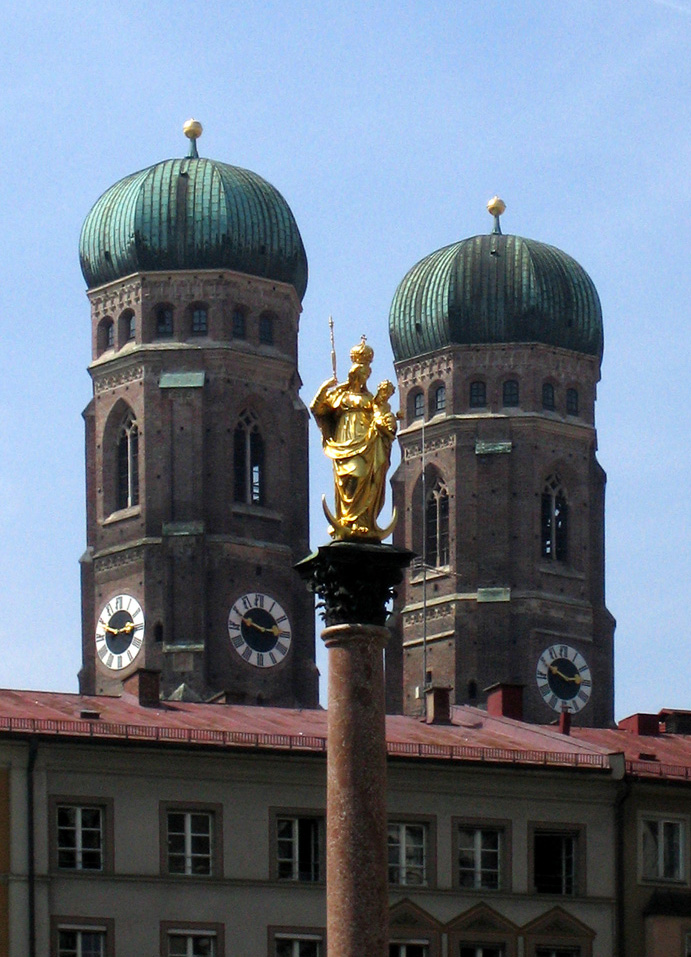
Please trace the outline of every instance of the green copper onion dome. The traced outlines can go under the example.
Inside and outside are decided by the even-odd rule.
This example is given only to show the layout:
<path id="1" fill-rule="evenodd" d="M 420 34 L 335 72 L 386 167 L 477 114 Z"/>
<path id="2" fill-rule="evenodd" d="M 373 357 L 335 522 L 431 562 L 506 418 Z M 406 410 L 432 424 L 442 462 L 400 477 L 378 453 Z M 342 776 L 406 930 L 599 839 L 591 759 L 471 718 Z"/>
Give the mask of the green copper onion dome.
<path id="1" fill-rule="evenodd" d="M 89 289 L 139 271 L 165 271 L 183 269 L 228 269 L 293 285 L 301 300 L 307 287 L 307 259 L 297 224 L 284 197 L 270 184 L 254 172 L 197 156 L 196 138 L 201 134 L 201 124 L 191 120 L 184 127 L 191 142 L 189 156 L 183 159 L 169 159 L 120 180 L 102 195 L 85 219 L 80 238 L 80 264 Z"/>
<path id="2" fill-rule="evenodd" d="M 505 206 L 496 197 L 487 205 L 496 220 L 492 234 L 471 237 L 433 252 L 414 266 L 403 279 L 396 291 L 390 311 L 389 328 L 395 360 L 407 359 L 454 344 L 518 343 L 539 342 L 602 358 L 603 332 L 601 306 L 595 286 L 585 270 L 572 258 L 557 248 L 532 240 L 500 233 L 499 218 Z"/>

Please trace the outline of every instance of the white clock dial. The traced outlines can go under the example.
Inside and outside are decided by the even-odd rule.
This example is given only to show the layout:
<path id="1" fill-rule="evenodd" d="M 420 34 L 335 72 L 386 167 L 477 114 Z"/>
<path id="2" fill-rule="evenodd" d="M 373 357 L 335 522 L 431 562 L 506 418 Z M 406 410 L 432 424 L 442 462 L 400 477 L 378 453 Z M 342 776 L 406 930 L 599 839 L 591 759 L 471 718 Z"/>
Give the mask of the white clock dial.
<path id="1" fill-rule="evenodd" d="M 248 593 L 239 597 L 232 605 L 228 618 L 228 628 L 231 644 L 239 656 L 249 664 L 261 668 L 270 668 L 280 663 L 288 654 L 292 638 L 291 626 L 287 615 L 279 603 L 268 595 L 260 593 Z"/>
<path id="2" fill-rule="evenodd" d="M 121 594 L 112 598 L 102 609 L 98 619 L 95 634 L 96 651 L 99 659 L 106 668 L 112 671 L 118 671 L 130 666 L 141 650 L 144 641 L 145 625 L 143 609 L 136 598 L 126 594 Z"/>
<path id="3" fill-rule="evenodd" d="M 588 703 L 592 689 L 592 676 L 585 658 L 576 650 L 570 646 L 562 644 L 556 644 L 546 648 L 537 662 L 536 677 L 538 688 L 546 703 L 557 712 L 568 711 L 576 714 Z"/>

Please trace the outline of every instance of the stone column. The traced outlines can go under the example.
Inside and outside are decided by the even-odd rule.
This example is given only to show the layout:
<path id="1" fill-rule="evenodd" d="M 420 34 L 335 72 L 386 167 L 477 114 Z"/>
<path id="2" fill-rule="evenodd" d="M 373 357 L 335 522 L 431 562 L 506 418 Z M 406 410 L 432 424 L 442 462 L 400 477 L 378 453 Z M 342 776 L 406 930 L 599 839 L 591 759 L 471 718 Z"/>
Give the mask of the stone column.
<path id="1" fill-rule="evenodd" d="M 388 957 L 388 909 L 385 710 L 383 652 L 389 633 L 384 624 L 387 614 L 386 605 L 412 554 L 386 545 L 335 541 L 299 564 L 298 569 L 321 599 L 326 626 L 321 635 L 329 651 L 329 672 L 327 794 L 327 957 Z"/>

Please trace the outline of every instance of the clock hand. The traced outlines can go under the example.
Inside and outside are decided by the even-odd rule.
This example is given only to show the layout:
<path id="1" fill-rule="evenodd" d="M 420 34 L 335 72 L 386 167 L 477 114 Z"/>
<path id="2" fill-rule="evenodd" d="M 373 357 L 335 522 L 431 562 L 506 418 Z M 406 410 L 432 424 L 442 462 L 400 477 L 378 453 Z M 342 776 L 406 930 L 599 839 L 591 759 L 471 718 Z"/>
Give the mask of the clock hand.
<path id="1" fill-rule="evenodd" d="M 556 665 L 550 664 L 549 668 L 551 672 L 565 681 L 580 684 L 582 680 L 581 676 L 578 674 L 571 676 L 564 675 L 557 667 Z"/>
<path id="2" fill-rule="evenodd" d="M 107 632 L 113 635 L 118 635 L 119 631 L 120 630 L 111 628 L 109 625 L 105 624 L 103 626 L 105 632 Z"/>
<path id="3" fill-rule="evenodd" d="M 136 627 L 133 621 L 127 622 L 122 628 L 118 629 L 116 633 L 120 634 L 124 633 L 129 635 Z"/>
<path id="4" fill-rule="evenodd" d="M 259 632 L 266 633 L 271 633 L 277 637 L 279 633 L 278 626 L 274 624 L 273 626 L 267 628 L 256 623 L 250 618 L 242 617 L 242 623 L 248 625 L 249 625 Z"/>

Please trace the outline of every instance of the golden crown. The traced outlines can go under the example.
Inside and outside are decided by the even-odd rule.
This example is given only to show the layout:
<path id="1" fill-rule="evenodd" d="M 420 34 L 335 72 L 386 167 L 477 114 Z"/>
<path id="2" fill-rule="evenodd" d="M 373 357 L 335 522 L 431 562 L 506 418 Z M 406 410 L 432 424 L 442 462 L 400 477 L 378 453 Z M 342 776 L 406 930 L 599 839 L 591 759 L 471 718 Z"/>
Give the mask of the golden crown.
<path id="1" fill-rule="evenodd" d="M 354 363 L 368 365 L 371 363 L 374 355 L 374 351 L 366 342 L 366 337 L 363 335 L 360 343 L 351 349 L 350 354 L 351 361 Z"/>

